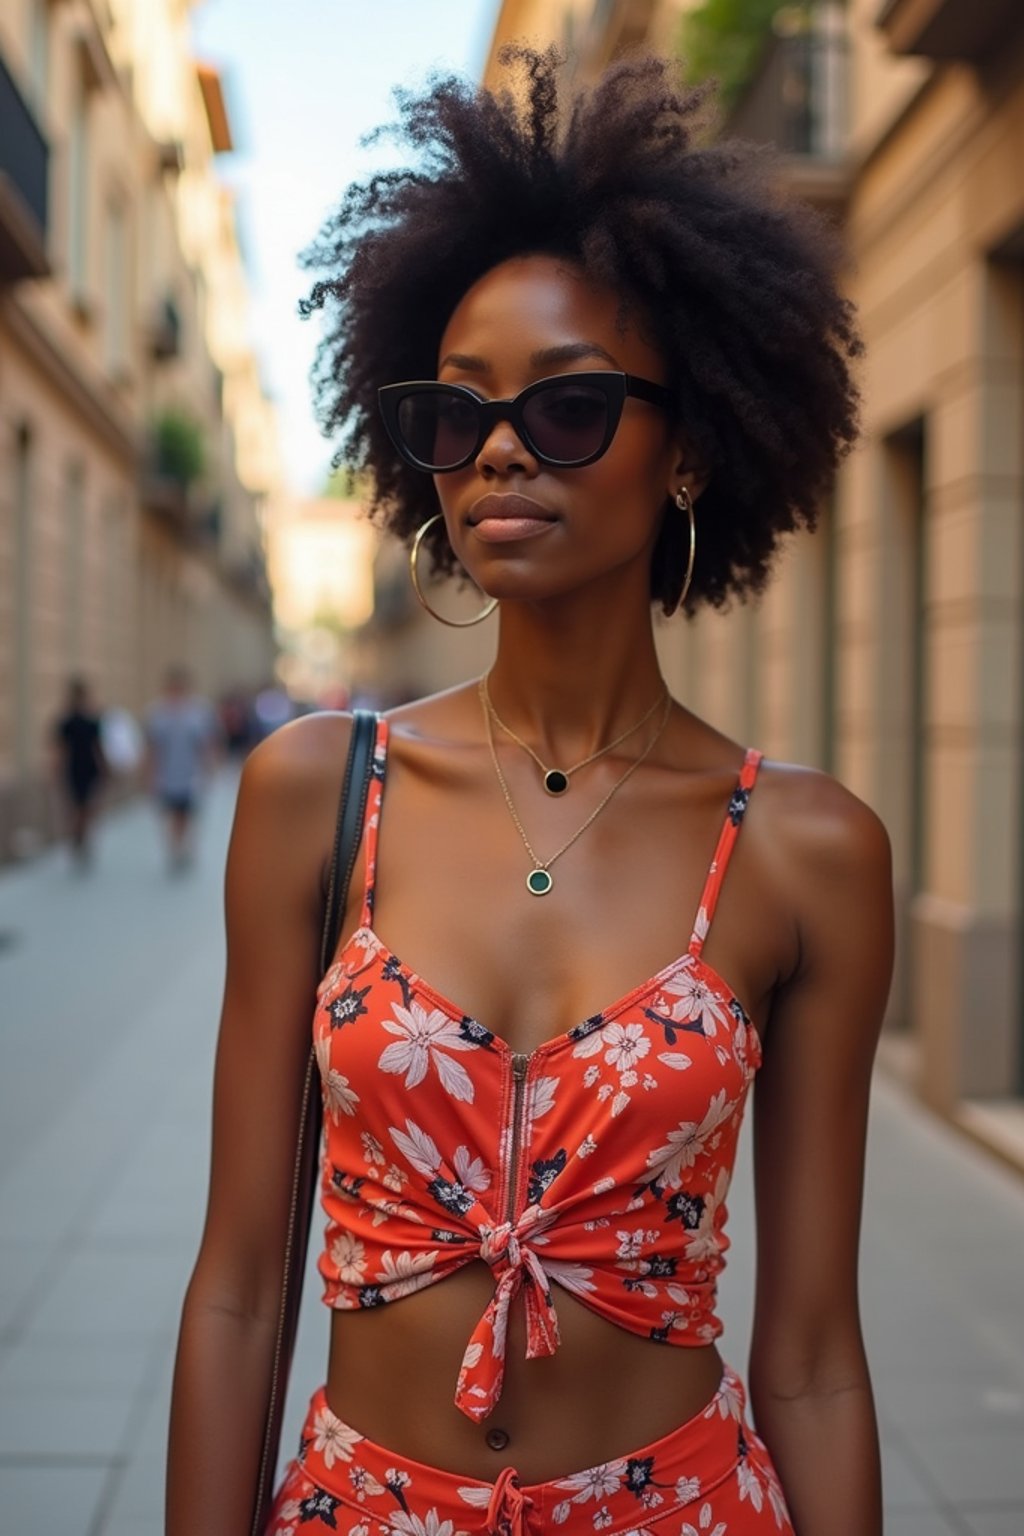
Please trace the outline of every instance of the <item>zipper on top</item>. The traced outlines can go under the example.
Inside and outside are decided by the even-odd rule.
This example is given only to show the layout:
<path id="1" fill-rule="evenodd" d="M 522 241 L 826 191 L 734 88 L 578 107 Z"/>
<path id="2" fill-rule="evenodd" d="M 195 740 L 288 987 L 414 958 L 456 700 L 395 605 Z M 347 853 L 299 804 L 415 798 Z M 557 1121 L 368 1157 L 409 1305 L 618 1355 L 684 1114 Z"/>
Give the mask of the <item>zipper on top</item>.
<path id="1" fill-rule="evenodd" d="M 510 1152 L 507 1187 L 506 1221 L 513 1223 L 516 1217 L 516 1206 L 519 1178 L 519 1165 L 522 1147 L 525 1092 L 526 1082 L 531 1056 L 527 1054 L 513 1052 L 511 1059 L 513 1090 Z"/>

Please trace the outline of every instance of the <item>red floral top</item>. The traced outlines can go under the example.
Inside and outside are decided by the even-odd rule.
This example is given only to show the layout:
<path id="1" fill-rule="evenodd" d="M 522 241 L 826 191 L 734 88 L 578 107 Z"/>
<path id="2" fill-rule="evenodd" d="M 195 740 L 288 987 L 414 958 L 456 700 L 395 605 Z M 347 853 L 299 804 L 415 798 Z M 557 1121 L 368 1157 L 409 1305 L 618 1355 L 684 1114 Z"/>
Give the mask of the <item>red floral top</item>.
<path id="1" fill-rule="evenodd" d="M 554 1283 L 618 1326 L 670 1345 L 705 1345 L 722 1332 L 715 1313 L 716 1285 L 727 1248 L 725 1205 L 746 1093 L 761 1058 L 757 1033 L 737 997 L 700 956 L 762 754 L 749 749 L 726 815 L 686 953 L 614 1003 L 523 1056 L 404 966 L 372 928 L 377 842 L 386 767 L 388 722 L 379 719 L 365 825 L 366 891 L 360 925 L 320 983 L 313 1030 L 325 1105 L 321 1192 L 328 1227 L 319 1266 L 329 1307 L 351 1309 L 381 1305 L 442 1280 L 468 1262 L 482 1259 L 494 1270 L 495 1294 L 469 1339 L 455 1391 L 456 1406 L 476 1421 L 488 1416 L 501 1395 L 509 1305 L 521 1293 L 526 1308 L 528 1357 L 553 1353 L 560 1340 L 550 1285 Z"/>

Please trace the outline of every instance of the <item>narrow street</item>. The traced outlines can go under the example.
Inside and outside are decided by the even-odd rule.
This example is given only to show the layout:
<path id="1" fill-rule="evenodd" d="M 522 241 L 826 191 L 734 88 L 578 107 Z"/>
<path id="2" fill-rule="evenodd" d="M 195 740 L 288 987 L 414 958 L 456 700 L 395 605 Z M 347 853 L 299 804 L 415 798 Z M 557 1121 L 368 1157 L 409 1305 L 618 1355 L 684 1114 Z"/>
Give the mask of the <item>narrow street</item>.
<path id="1" fill-rule="evenodd" d="M 236 783 L 227 773 L 216 782 L 204 813 L 199 865 L 178 877 L 165 872 L 156 818 L 145 804 L 122 810 L 102 829 L 93 870 L 75 874 L 62 850 L 0 875 L 0 1016 L 4 1068 L 0 1082 L 0 1531 L 45 1536 L 158 1536 L 162 1529 L 163 1461 L 172 1355 L 179 1305 L 201 1227 L 208 1151 L 210 1074 L 222 974 L 221 875 Z M 889 1083 L 876 1084 L 862 1263 L 865 1325 L 885 1434 L 887 1536 L 1020 1536 L 1024 1522 L 1024 1184 L 923 1113 Z M 742 1161 L 731 1203 L 733 1247 L 725 1286 L 726 1354 L 744 1366 L 752 1278 L 752 1203 L 747 1159 Z M 310 1283 L 284 1447 L 291 1452 L 300 1411 L 325 1358 L 326 1317 Z"/>

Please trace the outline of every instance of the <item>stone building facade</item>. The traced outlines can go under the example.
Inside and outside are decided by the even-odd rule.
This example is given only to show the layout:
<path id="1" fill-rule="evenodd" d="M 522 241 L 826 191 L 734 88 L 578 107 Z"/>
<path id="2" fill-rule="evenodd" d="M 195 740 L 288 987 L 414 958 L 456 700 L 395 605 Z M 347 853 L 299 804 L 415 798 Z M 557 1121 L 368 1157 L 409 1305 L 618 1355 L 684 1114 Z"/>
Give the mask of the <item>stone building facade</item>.
<path id="1" fill-rule="evenodd" d="M 1024 1160 L 1024 1005 L 1020 959 L 1024 926 L 1024 589 L 1024 184 L 1017 165 L 1024 140 L 1024 14 L 1011 4 L 852 0 L 814 6 L 807 31 L 773 36 L 728 128 L 779 146 L 783 178 L 841 222 L 848 256 L 847 288 L 857 305 L 867 350 L 862 372 L 864 440 L 841 474 L 817 536 L 793 543 L 766 598 L 752 612 L 699 620 L 681 640 L 698 705 L 778 756 L 802 758 L 829 768 L 879 811 L 892 837 L 899 928 L 897 967 L 882 1055 L 931 1105 L 1019 1162 Z M 717 681 L 707 656 L 731 653 Z"/>
<path id="2" fill-rule="evenodd" d="M 141 710 L 169 663 L 186 662 L 204 692 L 259 685 L 273 672 L 274 648 L 262 528 L 279 486 L 274 419 L 246 339 L 246 286 L 230 195 L 214 176 L 214 157 L 232 144 L 218 73 L 190 56 L 188 0 L 14 0 L 0 10 L 0 713 L 0 859 L 26 849 L 51 829 L 54 814 L 47 782 L 47 735 L 71 674 L 85 675 L 99 702 Z"/>
<path id="3" fill-rule="evenodd" d="M 868 350 L 864 379 L 866 441 L 842 479 L 837 513 L 837 762 L 846 778 L 876 804 L 894 836 L 903 941 L 895 1007 L 905 1033 L 907 1069 L 930 1104 L 977 1125 L 983 1102 L 1016 1096 L 1024 1089 L 1024 1019 L 1020 967 L 1024 921 L 1024 693 L 1021 664 L 1024 659 L 1024 182 L 1024 11 L 1000 0 L 891 0 L 883 7 L 856 0 L 849 12 L 851 91 L 848 150 L 851 184 L 845 218 L 852 294 L 859 307 Z M 1002 1121 L 1009 1133 L 1016 1117 L 1010 1104 Z"/>

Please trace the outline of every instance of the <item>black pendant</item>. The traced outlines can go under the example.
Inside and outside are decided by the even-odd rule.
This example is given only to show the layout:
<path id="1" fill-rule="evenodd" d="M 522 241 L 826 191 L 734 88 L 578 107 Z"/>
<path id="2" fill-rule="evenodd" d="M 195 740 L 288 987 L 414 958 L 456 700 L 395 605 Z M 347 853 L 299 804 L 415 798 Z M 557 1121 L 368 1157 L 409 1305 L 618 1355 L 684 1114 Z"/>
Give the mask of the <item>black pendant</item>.
<path id="1" fill-rule="evenodd" d="M 541 896 L 551 891 L 553 884 L 553 879 L 546 869 L 536 868 L 528 875 L 526 881 L 527 889 L 534 895 Z"/>
<path id="2" fill-rule="evenodd" d="M 508 1432 L 500 1428 L 493 1428 L 488 1430 L 485 1437 L 488 1447 L 496 1451 L 504 1450 L 508 1446 L 510 1439 Z"/>
<path id="3" fill-rule="evenodd" d="M 544 773 L 544 787 L 548 793 L 555 796 L 563 794 L 569 787 L 569 778 L 563 771 L 556 769 L 550 769 Z"/>

